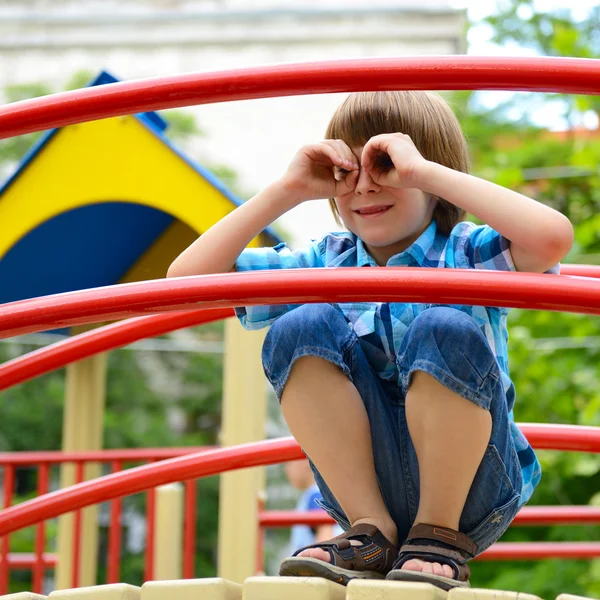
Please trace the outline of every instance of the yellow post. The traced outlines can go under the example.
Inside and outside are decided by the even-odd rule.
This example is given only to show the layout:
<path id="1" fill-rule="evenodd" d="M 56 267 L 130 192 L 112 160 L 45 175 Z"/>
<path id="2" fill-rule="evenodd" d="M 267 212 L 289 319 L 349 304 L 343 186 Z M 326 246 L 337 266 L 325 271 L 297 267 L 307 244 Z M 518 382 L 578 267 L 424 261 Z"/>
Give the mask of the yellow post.
<path id="1" fill-rule="evenodd" d="M 225 327 L 224 383 L 221 437 L 221 446 L 229 446 L 264 439 L 266 412 L 266 383 L 260 357 L 266 330 L 254 331 L 244 331 L 237 319 L 227 319 Z M 258 526 L 258 498 L 264 488 L 264 468 L 253 468 L 222 474 L 220 481 L 218 564 L 218 577 L 240 583 L 255 573 Z"/>
<path id="2" fill-rule="evenodd" d="M 63 440 L 62 449 L 66 452 L 75 451 L 98 450 L 102 448 L 103 434 L 103 418 L 105 403 L 107 354 L 103 353 L 71 364 L 67 367 L 66 378 L 66 390 L 63 420 Z M 80 559 L 80 586 L 91 586 L 96 584 L 98 533 L 97 525 L 98 507 L 94 506 L 84 509 L 82 517 L 82 535 Z M 58 543 L 58 562 L 56 578 L 56 589 L 72 588 L 74 513 L 59 518 Z M 75 470 L 73 465 L 65 465 L 61 471 L 61 488 L 75 483 Z M 86 480 L 100 476 L 100 468 L 98 464 L 87 465 L 84 475 Z"/>
<path id="3" fill-rule="evenodd" d="M 183 514 L 184 488 L 181 483 L 175 483 L 158 487 L 156 491 L 155 519 L 156 529 L 154 545 L 154 580 L 176 580 L 182 578 L 182 562 Z"/>

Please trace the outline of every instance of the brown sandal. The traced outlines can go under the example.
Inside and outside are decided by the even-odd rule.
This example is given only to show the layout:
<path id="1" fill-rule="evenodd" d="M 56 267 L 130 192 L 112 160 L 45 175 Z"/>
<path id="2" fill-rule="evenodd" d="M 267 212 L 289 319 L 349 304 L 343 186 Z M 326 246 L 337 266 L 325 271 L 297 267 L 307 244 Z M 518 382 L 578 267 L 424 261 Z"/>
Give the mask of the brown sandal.
<path id="1" fill-rule="evenodd" d="M 425 524 L 419 524 L 411 528 L 405 543 L 401 548 L 397 560 L 388 574 L 387 579 L 430 583 L 444 590 L 449 590 L 455 587 L 469 587 L 470 569 L 466 563 L 474 557 L 478 546 L 466 535 L 452 529 Z M 414 571 L 400 569 L 410 559 L 416 559 L 448 565 L 453 569 L 454 574 L 452 578 Z"/>
<path id="2" fill-rule="evenodd" d="M 296 551 L 293 556 L 284 560 L 281 565 L 279 574 L 283 576 L 298 576 L 321 577 L 345 585 L 353 578 L 370 578 L 383 579 L 392 567 L 397 556 L 398 549 L 373 525 L 367 524 L 359 524 L 340 535 L 330 540 L 307 546 Z M 312 548 L 323 549 L 329 553 L 331 562 L 329 563 L 313 558 L 296 556 L 301 552 Z M 349 540 L 358 540 L 362 545 L 352 545 Z"/>

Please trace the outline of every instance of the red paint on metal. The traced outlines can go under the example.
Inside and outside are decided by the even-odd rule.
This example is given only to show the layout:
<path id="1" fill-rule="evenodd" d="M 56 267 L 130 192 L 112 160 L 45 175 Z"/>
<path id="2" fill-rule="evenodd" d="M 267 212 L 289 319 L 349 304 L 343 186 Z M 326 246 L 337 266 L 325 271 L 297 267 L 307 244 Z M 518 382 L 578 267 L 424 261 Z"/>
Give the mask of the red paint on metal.
<path id="1" fill-rule="evenodd" d="M 75 514 L 75 519 L 74 523 L 73 536 L 72 583 L 72 588 L 79 588 L 81 559 L 82 523 L 82 515 L 81 510 L 77 510 Z M 83 481 L 84 477 L 84 462 L 76 462 L 76 472 L 75 477 L 76 481 L 76 485 L 80 485 Z"/>
<path id="2" fill-rule="evenodd" d="M 139 492 L 162 485 L 221 473 L 241 468 L 274 464 L 304 457 L 303 453 L 293 438 L 282 438 L 196 453 L 134 468 L 89 481 L 30 500 L 0 512 L 0 536 L 33 524 L 41 520 L 55 517 L 90 505 Z M 535 447 L 560 450 L 600 452 L 600 428 L 562 425 L 519 424 L 520 429 Z"/>
<path id="3" fill-rule="evenodd" d="M 426 56 L 418 57 L 358 59 L 297 63 L 255 67 L 217 72 L 193 73 L 139 80 L 76 90 L 9 104 L 0 109 L 0 139 L 61 126 L 116 116 L 193 105 L 262 98 L 342 92 L 409 89 L 462 90 L 472 89 L 511 90 L 581 94 L 597 94 L 600 77 L 600 61 L 591 59 L 543 57 Z"/>
<path id="4" fill-rule="evenodd" d="M 121 531 L 122 502 L 121 498 L 116 498 L 111 501 L 110 510 L 109 538 L 108 545 L 107 568 L 107 584 L 119 583 L 120 573 L 121 543 L 122 536 Z M 111 470 L 112 473 L 119 473 L 122 469 L 122 463 L 118 460 L 112 461 Z"/>
<path id="5" fill-rule="evenodd" d="M 35 550 L 35 563 L 33 569 L 33 579 L 32 577 L 33 592 L 38 594 L 42 593 L 44 571 L 44 554 L 46 534 L 45 529 L 46 525 L 45 521 L 40 521 L 36 527 Z M 38 472 L 37 492 L 38 496 L 42 496 L 48 492 L 49 480 L 49 471 L 50 467 L 48 463 L 39 465 Z"/>
<path id="6" fill-rule="evenodd" d="M 511 523 L 516 526 L 526 526 L 564 524 L 600 524 L 600 507 L 586 506 L 527 506 L 520 511 Z M 278 510 L 270 510 L 259 512 L 259 526 L 267 528 L 276 527 L 290 527 L 296 525 L 307 525 L 311 527 L 336 523 L 325 511 L 319 510 L 310 511 Z"/>
<path id="7" fill-rule="evenodd" d="M 592 278 L 571 277 L 554 275 L 459 269 L 401 268 L 371 268 L 301 269 L 231 273 L 149 281 L 77 291 L 8 303 L 0 306 L 0 338 L 14 335 L 87 323 L 126 318 L 148 313 L 270 304 L 371 301 L 464 304 L 540 309 L 600 315 L 600 281 Z"/>
<path id="8" fill-rule="evenodd" d="M 223 319 L 233 315 L 232 309 L 212 309 L 201 311 L 193 311 L 140 317 L 98 328 L 66 339 L 6 362 L 0 365 L 0 390 L 22 383 L 41 375 L 63 367 L 70 363 L 96 354 L 125 346 L 139 340 L 160 335 L 183 328 L 195 326 Z"/>
<path id="9" fill-rule="evenodd" d="M 492 546 L 475 559 L 484 561 L 497 560 L 535 560 L 547 558 L 586 559 L 600 557 L 600 542 L 498 542 Z"/>
<path id="10" fill-rule="evenodd" d="M 574 276 L 597 278 L 600 278 L 600 266 L 579 264 L 562 264 L 560 268 L 561 270 L 561 275 Z"/>
<path id="11" fill-rule="evenodd" d="M 0 465 L 27 466 L 36 466 L 41 463 L 58 464 L 81 462 L 111 462 L 115 460 L 126 462 L 145 462 L 153 460 L 161 460 L 215 449 L 215 446 L 201 446 L 197 447 L 182 447 L 104 450 L 72 452 L 52 451 L 37 451 L 4 452 L 0 453 Z"/>
<path id="12" fill-rule="evenodd" d="M 9 570 L 8 558 L 10 546 L 10 537 L 7 532 L 2 538 L 0 548 L 0 595 L 4 595 L 8 593 Z M 6 463 L 4 466 L 3 497 L 3 510 L 1 514 L 6 512 L 11 506 L 14 492 L 15 472 L 14 466 Z"/>

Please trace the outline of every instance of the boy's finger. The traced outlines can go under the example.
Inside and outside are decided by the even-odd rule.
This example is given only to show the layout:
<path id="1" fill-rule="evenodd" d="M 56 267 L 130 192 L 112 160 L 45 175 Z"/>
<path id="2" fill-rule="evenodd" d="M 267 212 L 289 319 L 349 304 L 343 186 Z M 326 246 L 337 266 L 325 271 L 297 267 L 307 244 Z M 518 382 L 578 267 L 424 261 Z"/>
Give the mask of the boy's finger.
<path id="1" fill-rule="evenodd" d="M 359 167 L 357 160 L 349 146 L 342 140 L 329 140 L 328 142 L 334 147 L 349 169 L 358 169 Z"/>

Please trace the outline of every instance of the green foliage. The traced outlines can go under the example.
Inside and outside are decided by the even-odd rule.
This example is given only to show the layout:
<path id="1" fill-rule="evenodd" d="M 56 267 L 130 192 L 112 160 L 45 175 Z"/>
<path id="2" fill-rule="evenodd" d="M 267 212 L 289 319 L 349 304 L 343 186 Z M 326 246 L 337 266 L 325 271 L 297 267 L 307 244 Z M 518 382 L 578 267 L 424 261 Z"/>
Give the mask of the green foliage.
<path id="1" fill-rule="evenodd" d="M 452 95 L 452 104 L 459 115 L 469 143 L 474 174 L 523 192 L 567 215 L 575 226 L 575 245 L 565 262 L 597 262 L 600 251 L 600 170 L 600 134 L 585 136 L 576 130 L 584 111 L 600 112 L 599 97 L 516 93 L 492 110 L 481 104 L 481 93 L 461 92 Z M 509 317 L 509 356 L 512 377 L 517 391 L 516 421 L 596 425 L 600 423 L 600 377 L 599 358 L 600 322 L 596 317 L 540 311 L 512 310 Z M 493 39 L 500 43 L 512 42 L 550 56 L 596 57 L 600 55 L 600 38 L 596 35 L 600 9 L 594 9 L 585 20 L 576 21 L 567 11 L 537 13 L 532 0 L 501 1 L 498 11 L 486 20 L 493 32 Z M 594 597 L 600 592 L 600 561 L 546 560 L 534 562 L 477 563 L 473 568 L 472 585 L 532 593 L 544 598 L 553 598 L 563 592 Z M 600 487 L 600 456 L 576 453 L 539 451 L 544 474 L 530 505 L 591 504 L 598 501 L 597 491 Z M 600 538 L 600 526 L 555 526 L 551 527 L 512 527 L 502 541 L 594 541 Z M 549 133 L 534 124 L 536 113 L 550 103 L 559 108 L 565 122 L 573 129 L 561 136 Z"/>

